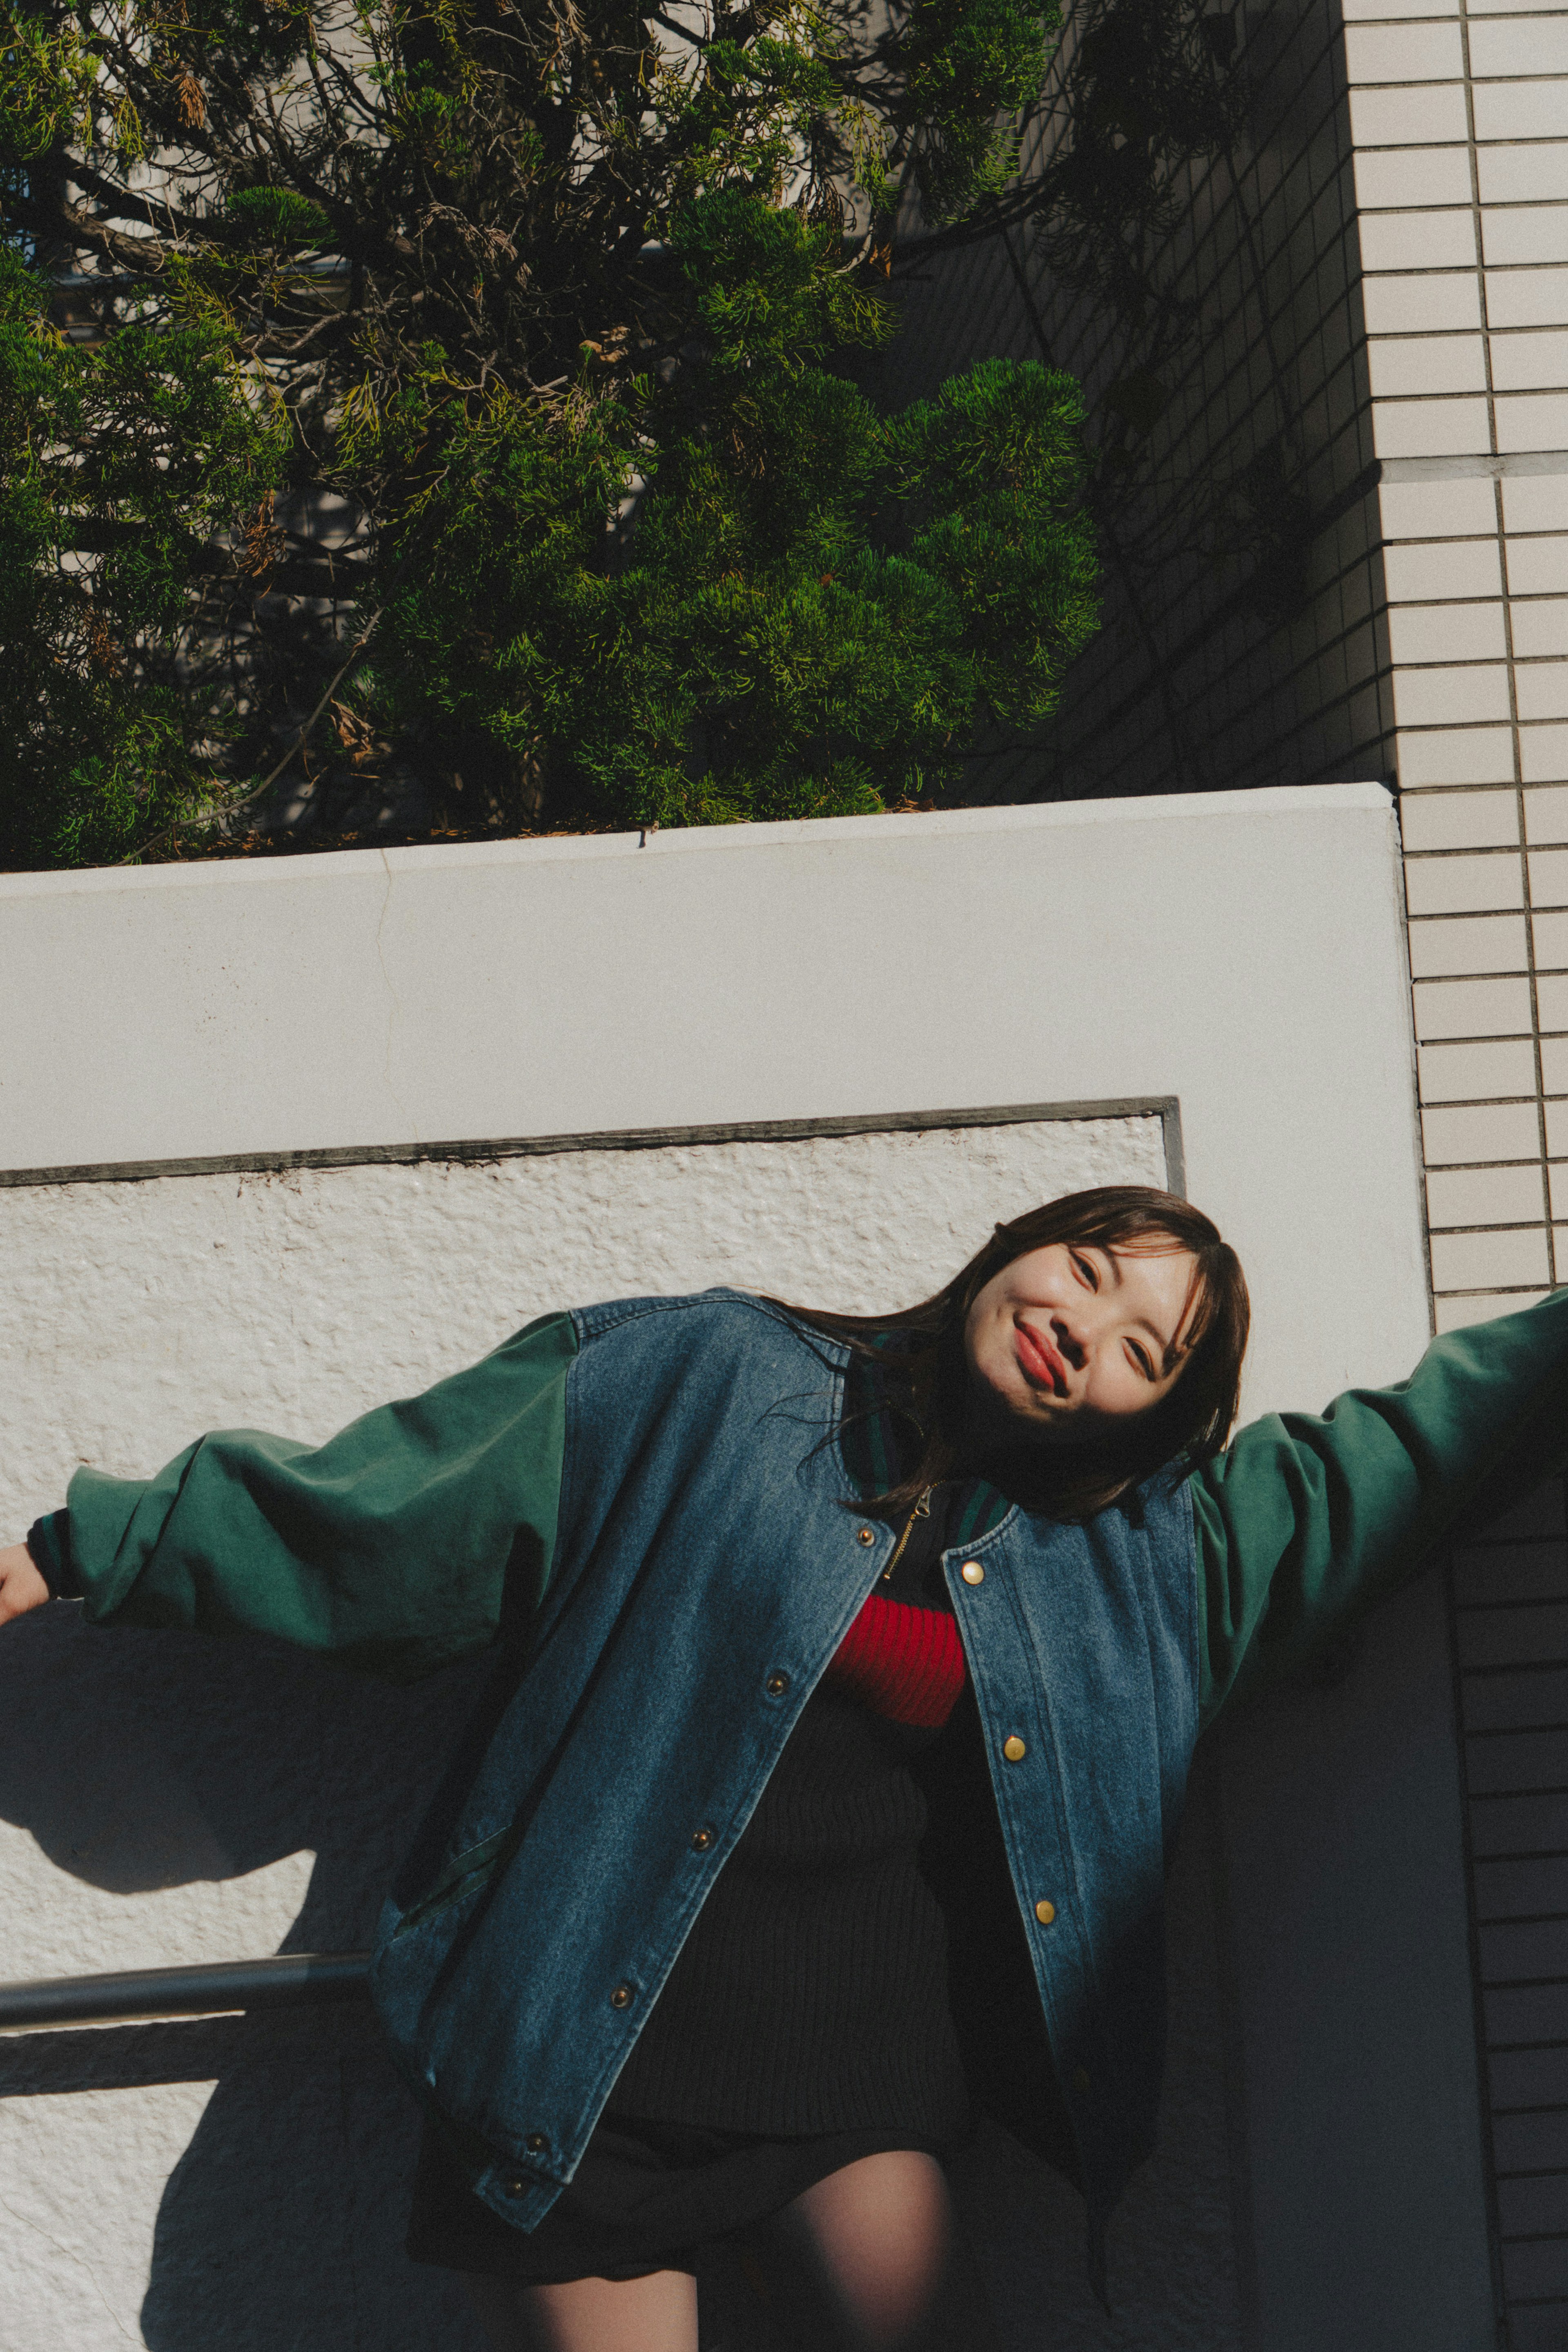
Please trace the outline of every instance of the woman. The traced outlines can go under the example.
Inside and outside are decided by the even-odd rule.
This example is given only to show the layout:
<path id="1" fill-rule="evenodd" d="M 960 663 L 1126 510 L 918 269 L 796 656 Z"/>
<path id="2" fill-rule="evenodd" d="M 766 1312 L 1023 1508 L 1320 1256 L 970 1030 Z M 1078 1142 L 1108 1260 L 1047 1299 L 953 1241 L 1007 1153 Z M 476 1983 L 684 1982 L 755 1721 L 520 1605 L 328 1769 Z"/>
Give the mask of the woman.
<path id="1" fill-rule="evenodd" d="M 0 1620 L 56 1594 L 81 1596 L 94 1622 L 273 1632 L 341 1662 L 405 1679 L 498 1643 L 494 1683 L 385 1910 L 371 1981 L 392 2051 L 429 2116 L 409 2242 L 414 2257 L 465 2270 L 496 2342 L 561 2352 L 695 2352 L 696 2250 L 743 2242 L 793 2341 L 951 2352 L 992 2342 L 982 2295 L 953 2227 L 942 2162 L 984 2107 L 1080 2183 L 1099 2280 L 1106 2216 L 1155 2134 L 1164 2025 L 1162 1887 L 1196 1736 L 1239 1685 L 1295 1662 L 1408 1570 L 1490 1473 L 1538 1476 L 1559 1461 L 1568 1295 L 1436 1342 L 1408 1383 L 1247 1428 L 1226 1451 L 1249 1321 L 1241 1269 L 1207 1218 L 1166 1193 L 1116 1187 L 1071 1196 L 1011 1222 L 932 1300 L 883 1318 L 817 1314 L 739 1292 L 617 1303 L 546 1318 L 423 1397 L 372 1412 L 317 1450 L 245 1432 L 205 1437 L 145 1484 L 78 1472 L 68 1505 L 0 1558 Z"/>

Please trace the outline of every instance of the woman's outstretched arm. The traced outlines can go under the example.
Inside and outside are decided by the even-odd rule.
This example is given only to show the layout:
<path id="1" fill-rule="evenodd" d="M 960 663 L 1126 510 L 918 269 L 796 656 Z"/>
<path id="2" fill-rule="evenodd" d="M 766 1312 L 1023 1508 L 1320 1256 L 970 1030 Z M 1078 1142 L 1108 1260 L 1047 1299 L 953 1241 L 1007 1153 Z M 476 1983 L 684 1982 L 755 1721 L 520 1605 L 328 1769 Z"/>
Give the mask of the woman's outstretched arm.
<path id="1" fill-rule="evenodd" d="M 1460 1513 L 1490 1496 L 1498 1507 L 1568 1461 L 1568 1288 L 1521 1312 L 1453 1332 L 1433 1342 L 1408 1380 L 1388 1389 L 1348 1391 L 1320 1415 L 1271 1415 L 1249 1425 L 1191 1482 L 1203 1591 L 1202 1708 L 1207 1722 L 1234 1691 L 1305 1663 L 1338 1631 L 1406 1577 Z"/>
<path id="2" fill-rule="evenodd" d="M 548 1577 L 554 1540 L 564 1427 L 564 1381 L 576 1347 L 572 1324 L 560 1315 L 533 1324 L 482 1360 L 415 1398 L 372 1410 L 318 1448 L 246 1430 L 203 1436 L 150 1480 L 127 1480 L 84 1468 L 71 1479 L 68 1508 L 37 1524 L 27 1544 L 52 1591 L 83 1600 L 92 1622 L 276 1634 L 332 1660 L 405 1682 L 488 1644 L 499 1626 L 504 1600 L 536 1607 Z"/>

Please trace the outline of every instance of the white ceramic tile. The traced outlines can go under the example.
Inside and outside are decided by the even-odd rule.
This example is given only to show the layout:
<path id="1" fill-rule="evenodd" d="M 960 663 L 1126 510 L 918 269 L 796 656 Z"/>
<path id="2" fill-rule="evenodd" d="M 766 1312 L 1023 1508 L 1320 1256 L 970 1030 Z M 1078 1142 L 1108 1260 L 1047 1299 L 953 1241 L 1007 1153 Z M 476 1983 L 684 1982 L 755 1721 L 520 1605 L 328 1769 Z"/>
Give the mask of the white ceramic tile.
<path id="1" fill-rule="evenodd" d="M 1568 532 L 1568 464 L 1561 471 L 1547 474 L 1515 474 L 1504 476 L 1501 486 L 1504 520 L 1507 530 L 1513 533 L 1548 531 Z M 1568 593 L 1568 563 L 1560 584 L 1563 593 Z"/>
<path id="2" fill-rule="evenodd" d="M 1501 599 L 1487 604 L 1452 603 L 1416 606 L 1392 606 L 1388 615 L 1391 655 L 1395 664 L 1458 663 L 1505 657 L 1507 651 Z"/>
<path id="3" fill-rule="evenodd" d="M 1460 79 L 1465 69 L 1458 24 L 1424 24 L 1385 27 L 1347 26 L 1344 36 L 1347 79 L 1353 86 Z"/>
<path id="4" fill-rule="evenodd" d="M 1529 1036 L 1532 1032 L 1533 1019 L 1529 981 L 1523 977 L 1504 979 L 1424 981 L 1415 983 L 1414 1001 L 1416 1037 L 1421 1041 Z"/>
<path id="5" fill-rule="evenodd" d="M 1517 856 L 1496 854 L 1437 857 L 1407 857 L 1404 871 L 1410 915 L 1479 913 L 1490 910 L 1506 911 L 1523 906 L 1521 863 Z"/>
<path id="6" fill-rule="evenodd" d="M 1524 918 L 1511 914 L 1480 917 L 1438 918 L 1412 921 L 1407 929 L 1411 966 L 1414 978 L 1526 971 L 1530 960 Z M 1537 919 L 1562 921 L 1568 934 L 1568 917 Z"/>
<path id="7" fill-rule="evenodd" d="M 1488 322 L 1494 328 L 1542 325 L 1568 322 L 1568 268 L 1520 269 L 1487 272 L 1486 295 Z"/>
<path id="8" fill-rule="evenodd" d="M 1493 386 L 1500 393 L 1546 388 L 1561 391 L 1568 386 L 1568 329 L 1552 331 L 1497 332 L 1490 341 Z M 1419 339 L 1447 342 L 1450 338 Z M 1446 384 L 1432 389 L 1448 389 Z"/>
<path id="9" fill-rule="evenodd" d="M 1500 1233 L 1433 1233 L 1432 1237 L 1432 1290 L 1437 1291 L 1472 1291 L 1499 1288 L 1515 1282 L 1550 1282 L 1552 1268 L 1547 1260 L 1547 1228 L 1542 1225 Z"/>
<path id="10" fill-rule="evenodd" d="M 1539 1116 L 1533 1101 L 1462 1109 L 1427 1108 L 1422 1115 L 1424 1157 L 1428 1167 L 1503 1160 L 1525 1160 L 1537 1156 L 1540 1139 Z"/>
<path id="11" fill-rule="evenodd" d="M 1568 849 L 1531 850 L 1529 856 L 1531 903 L 1533 908 L 1568 907 Z"/>
<path id="12" fill-rule="evenodd" d="M 1502 572 L 1496 539 L 1460 539 L 1447 546 L 1421 546 L 1417 548 L 1384 548 L 1383 570 L 1391 604 L 1409 604 L 1431 597 L 1492 597 L 1502 593 Z M 1490 495 L 1490 482 L 1486 482 L 1486 491 Z"/>
<path id="13" fill-rule="evenodd" d="M 1429 731 L 1404 730 L 1396 737 L 1397 772 L 1402 788 L 1414 789 L 1426 785 L 1511 783 L 1514 780 L 1513 739 L 1509 726 L 1490 728 L 1454 727 Z"/>
<path id="14" fill-rule="evenodd" d="M 1518 801 L 1512 788 L 1501 787 L 1484 791 L 1403 791 L 1399 796 L 1398 812 L 1402 842 L 1406 851 L 1502 847 L 1518 843 Z M 1567 830 L 1556 837 L 1568 841 Z"/>
<path id="15" fill-rule="evenodd" d="M 1568 448 L 1568 392 L 1551 394 L 1499 395 L 1494 402 L 1498 449 L 1504 453 Z"/>
<path id="16" fill-rule="evenodd" d="M 1432 1235 L 1431 1262 L 1434 1290 L 1444 1291 L 1469 1290 L 1548 1282 L 1550 1271 L 1544 1224 L 1532 1229 L 1506 1229 L 1500 1232 Z"/>
<path id="17" fill-rule="evenodd" d="M 1479 193 L 1484 205 L 1547 201 L 1556 197 L 1568 198 L 1568 139 L 1553 142 L 1482 146 L 1477 155 Z"/>
<path id="18" fill-rule="evenodd" d="M 1373 409 L 1374 443 L 1379 457 L 1485 454 L 1490 450 L 1490 422 L 1484 398 L 1443 398 L 1428 400 L 1376 401 Z"/>
<path id="19" fill-rule="evenodd" d="M 1568 1103 L 1553 1103 L 1545 1104 L 1545 1123 L 1548 1157 L 1554 1158 L 1568 1156 Z"/>
<path id="20" fill-rule="evenodd" d="M 1551 1214 L 1555 1221 L 1568 1216 L 1568 1164 L 1549 1165 L 1547 1171 Z M 1558 1262 L 1560 1266 L 1568 1268 L 1568 1250 L 1563 1247 L 1564 1236 L 1559 1232 L 1556 1235 Z"/>
<path id="21" fill-rule="evenodd" d="M 1345 24 L 1419 18 L 1436 19 L 1457 15 L 1459 0 L 1343 0 L 1340 13 Z"/>
<path id="22" fill-rule="evenodd" d="M 1568 74 L 1568 18 L 1554 15 L 1538 15 L 1534 16 L 1472 23 L 1469 34 L 1470 72 L 1475 79 L 1549 74 Z"/>
<path id="23" fill-rule="evenodd" d="M 1481 207 L 1483 257 L 1488 268 L 1558 263 L 1568 259 L 1568 205 L 1547 204 L 1495 207 Z"/>
<path id="24" fill-rule="evenodd" d="M 1367 332 L 1372 335 L 1456 331 L 1480 327 L 1479 277 L 1474 270 L 1379 276 L 1363 279 L 1362 297 Z"/>
<path id="25" fill-rule="evenodd" d="M 1509 591 L 1514 595 L 1568 593 L 1568 534 L 1549 533 L 1535 537 L 1510 537 L 1506 542 Z"/>
<path id="26" fill-rule="evenodd" d="M 1531 845 L 1546 844 L 1568 844 L 1568 786 L 1531 789 L 1524 793 L 1526 835 Z M 1568 946 L 1568 930 L 1563 933 L 1563 944 Z M 1568 954 L 1559 959 L 1568 967 Z M 1538 939 L 1537 952 L 1539 959 L 1541 944 Z"/>
<path id="27" fill-rule="evenodd" d="M 1546 79 L 1533 83 L 1478 83 L 1472 91 L 1477 138 L 1481 142 L 1558 138 L 1563 134 L 1563 95 L 1560 83 Z"/>
<path id="28" fill-rule="evenodd" d="M 1568 725 L 1537 724 L 1520 729 L 1521 774 L 1526 784 L 1568 782 Z"/>
<path id="29" fill-rule="evenodd" d="M 1378 490 L 1380 524 L 1385 542 L 1406 540 L 1443 540 L 1457 532 L 1492 535 L 1496 530 L 1496 505 L 1492 481 L 1480 476 L 1451 480 L 1383 480 Z M 1376 281 L 1385 284 L 1431 282 L 1413 279 Z M 1422 549 L 1422 554 L 1439 551 Z"/>
<path id="30" fill-rule="evenodd" d="M 1542 911 L 1529 918 L 1534 944 L 1534 960 L 1538 972 L 1560 971 L 1568 975 L 1568 912 Z"/>
<path id="31" fill-rule="evenodd" d="M 1354 184 L 1357 205 L 1363 210 L 1411 206 L 1469 205 L 1472 198 L 1469 149 L 1445 145 L 1355 152 Z"/>
<path id="32" fill-rule="evenodd" d="M 1507 665 L 1502 663 L 1471 664 L 1428 669 L 1396 669 L 1393 683 L 1397 726 L 1420 727 L 1506 719 L 1511 716 Z"/>
<path id="33" fill-rule="evenodd" d="M 1486 392 L 1486 352 L 1482 336 L 1479 334 L 1374 337 L 1367 344 L 1371 388 L 1375 398 L 1451 393 Z M 1417 278 L 1403 282 L 1419 284 L 1424 281 Z"/>
<path id="34" fill-rule="evenodd" d="M 1511 625 L 1515 656 L 1521 658 L 1568 656 L 1568 595 L 1562 598 L 1513 603 L 1511 613 Z"/>
<path id="35" fill-rule="evenodd" d="M 1464 268 L 1477 258 L 1474 213 L 1467 209 L 1377 213 L 1360 217 L 1358 230 L 1363 268 L 1367 271 Z"/>
<path id="36" fill-rule="evenodd" d="M 1435 1328 L 1439 1335 L 1521 1310 L 1548 1295 L 1544 1288 L 1523 1291 L 1479 1294 L 1454 1297 L 1434 1297 Z"/>
<path id="37" fill-rule="evenodd" d="M 1481 1044 L 1441 1045 L 1419 1047 L 1417 1056 L 1421 1099 L 1424 1104 L 1489 1101 L 1533 1096 L 1536 1083 L 1535 1047 L 1524 1039 Z"/>
<path id="38" fill-rule="evenodd" d="M 1463 87 L 1452 85 L 1352 89 L 1350 100 L 1352 136 L 1356 149 L 1392 145 L 1467 141 L 1469 130 Z"/>
<path id="39" fill-rule="evenodd" d="M 1535 983 L 1537 1024 L 1542 1034 L 1568 1032 L 1568 971 L 1538 974 Z"/>
<path id="40" fill-rule="evenodd" d="M 1467 13 L 1472 17 L 1490 16 L 1511 16 L 1529 13 L 1552 13 L 1561 9 L 1563 0 L 1469 0 Z"/>
<path id="41" fill-rule="evenodd" d="M 1568 1034 L 1542 1037 L 1539 1042 L 1542 1089 L 1546 1096 L 1568 1096 Z"/>
<path id="42" fill-rule="evenodd" d="M 1485 1169 L 1458 1169 L 1436 1171 L 1427 1177 L 1428 1216 L 1433 1227 L 1524 1224 L 1542 1222 L 1545 1208 L 1542 1166 L 1538 1164 Z"/>
<path id="43" fill-rule="evenodd" d="M 1520 663 L 1515 669 L 1515 692 L 1519 719 L 1523 723 L 1537 720 L 1568 719 L 1568 660 L 1546 660 Z"/>

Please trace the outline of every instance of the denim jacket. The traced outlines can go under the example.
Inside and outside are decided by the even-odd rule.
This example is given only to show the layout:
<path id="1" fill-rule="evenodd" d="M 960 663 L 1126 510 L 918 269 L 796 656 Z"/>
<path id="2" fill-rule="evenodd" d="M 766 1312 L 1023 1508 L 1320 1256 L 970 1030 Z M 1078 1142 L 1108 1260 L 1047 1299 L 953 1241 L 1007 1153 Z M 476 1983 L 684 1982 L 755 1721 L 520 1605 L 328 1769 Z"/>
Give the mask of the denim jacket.
<path id="1" fill-rule="evenodd" d="M 467 1793 L 444 1863 L 422 1899 L 384 1912 L 371 1977 L 377 2009 L 403 2071 L 476 2149 L 475 2190 L 517 2227 L 535 2226 L 568 2180 L 716 1873 L 739 1837 L 797 1717 L 891 1553 L 894 1532 L 843 1507 L 853 1490 L 835 1437 L 848 1352 L 742 1293 L 622 1302 L 576 1313 L 554 1561 L 527 1666 Z M 1192 1511 L 1178 1485 L 1167 1479 L 1081 1527 L 1013 1511 L 944 1564 L 978 1703 L 998 1813 L 1093 2221 L 1103 2218 L 1153 2142 L 1164 2032 L 1162 1888 L 1198 1722 L 1197 1591 Z"/>

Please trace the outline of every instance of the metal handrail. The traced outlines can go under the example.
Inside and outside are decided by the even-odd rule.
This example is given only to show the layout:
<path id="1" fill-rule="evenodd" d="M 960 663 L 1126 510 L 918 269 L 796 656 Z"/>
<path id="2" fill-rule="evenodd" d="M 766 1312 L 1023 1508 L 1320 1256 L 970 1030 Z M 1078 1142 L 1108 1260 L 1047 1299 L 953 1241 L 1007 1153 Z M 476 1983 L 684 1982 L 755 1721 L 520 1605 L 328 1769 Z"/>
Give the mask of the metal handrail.
<path id="1" fill-rule="evenodd" d="M 282 1954 L 254 1960 L 166 1967 L 103 1974 L 0 1983 L 0 2034 L 57 2028 L 201 2017 L 261 2009 L 356 2000 L 367 1997 L 370 1953 Z"/>

